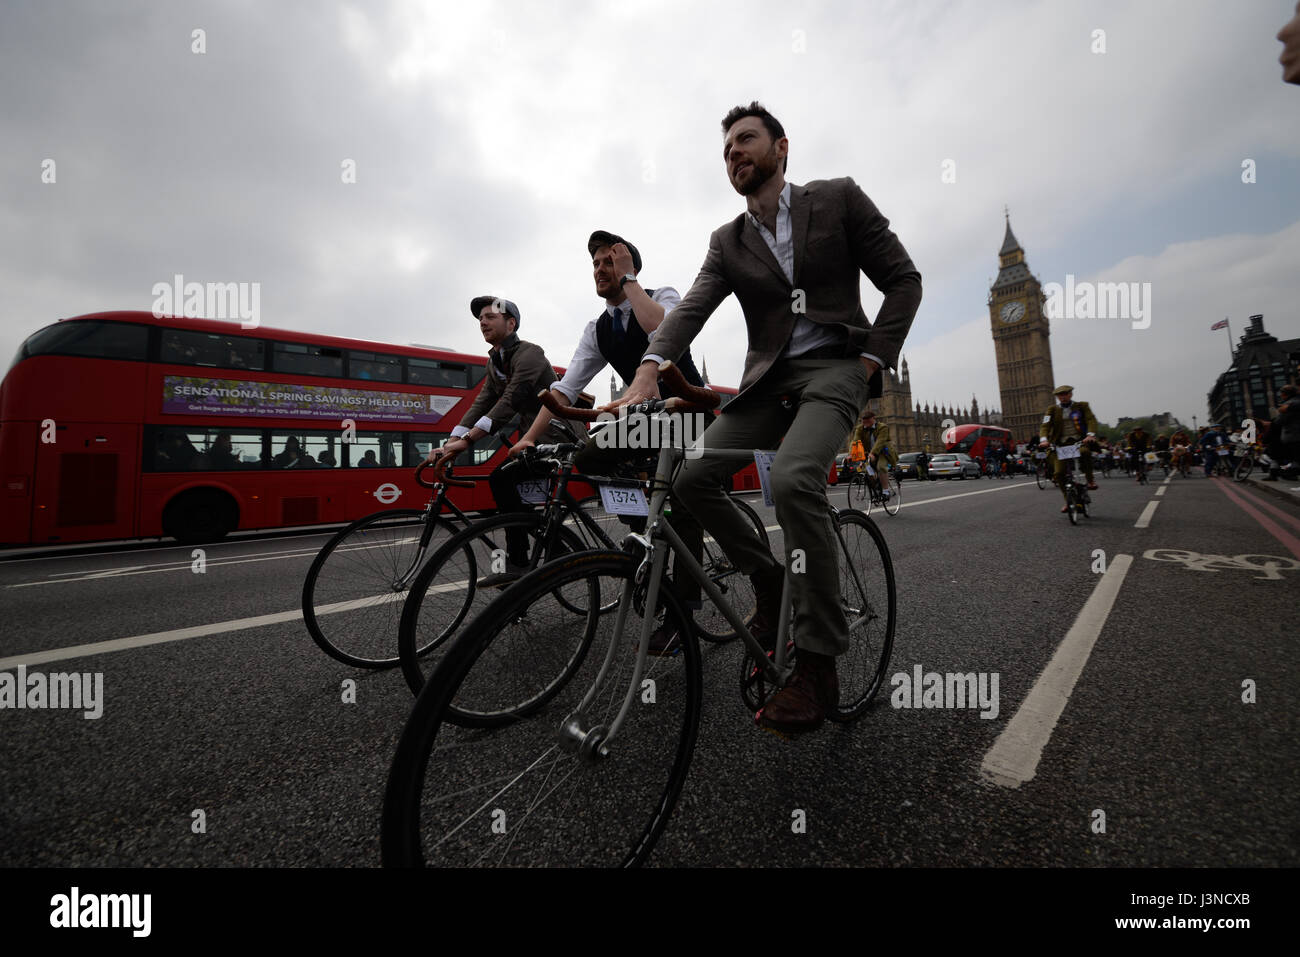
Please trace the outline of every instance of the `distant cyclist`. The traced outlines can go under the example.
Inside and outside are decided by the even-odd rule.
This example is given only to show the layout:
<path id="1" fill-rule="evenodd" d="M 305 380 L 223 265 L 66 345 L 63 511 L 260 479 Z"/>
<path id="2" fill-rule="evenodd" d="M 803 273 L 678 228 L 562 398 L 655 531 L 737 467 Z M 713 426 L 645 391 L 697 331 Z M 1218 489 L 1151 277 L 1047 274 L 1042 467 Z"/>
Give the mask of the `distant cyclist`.
<path id="1" fill-rule="evenodd" d="M 1135 476 L 1135 480 L 1140 482 L 1142 474 L 1146 472 L 1147 468 L 1145 456 L 1151 449 L 1151 436 L 1139 425 L 1127 435 L 1128 452 Z"/>
<path id="2" fill-rule="evenodd" d="M 1091 451 L 1096 442 L 1097 421 L 1087 402 L 1074 402 L 1073 397 L 1073 386 L 1061 385 L 1054 392 L 1059 404 L 1054 406 L 1044 415 L 1040 428 L 1040 448 L 1050 447 L 1047 463 L 1053 470 L 1053 479 L 1069 502 L 1064 481 L 1065 465 L 1057 456 L 1055 446 L 1080 442 L 1082 446 L 1080 460 L 1090 491 L 1098 488 L 1094 480 Z M 1067 511 L 1067 505 L 1062 505 L 1062 512 Z"/>

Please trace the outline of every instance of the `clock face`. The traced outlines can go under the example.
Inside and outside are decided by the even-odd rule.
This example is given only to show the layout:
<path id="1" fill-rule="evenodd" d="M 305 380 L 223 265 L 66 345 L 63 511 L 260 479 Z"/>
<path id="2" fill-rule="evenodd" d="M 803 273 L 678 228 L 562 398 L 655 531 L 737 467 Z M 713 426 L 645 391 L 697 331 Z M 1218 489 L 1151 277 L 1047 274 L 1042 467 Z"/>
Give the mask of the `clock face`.
<path id="1" fill-rule="evenodd" d="M 1001 320 L 1006 323 L 1014 323 L 1025 317 L 1025 305 L 1019 301 L 1013 301 L 1004 305 L 1000 313 Z"/>

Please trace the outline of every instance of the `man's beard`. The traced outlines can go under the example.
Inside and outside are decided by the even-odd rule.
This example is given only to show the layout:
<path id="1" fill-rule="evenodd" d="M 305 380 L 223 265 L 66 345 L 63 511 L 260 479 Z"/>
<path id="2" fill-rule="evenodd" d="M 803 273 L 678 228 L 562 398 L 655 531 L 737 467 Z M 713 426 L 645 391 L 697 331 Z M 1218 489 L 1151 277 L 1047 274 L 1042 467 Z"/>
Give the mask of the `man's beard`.
<path id="1" fill-rule="evenodd" d="M 778 160 L 775 153 L 774 144 L 768 154 L 753 163 L 748 179 L 743 185 L 733 180 L 733 186 L 740 195 L 747 196 L 757 192 L 776 173 Z"/>

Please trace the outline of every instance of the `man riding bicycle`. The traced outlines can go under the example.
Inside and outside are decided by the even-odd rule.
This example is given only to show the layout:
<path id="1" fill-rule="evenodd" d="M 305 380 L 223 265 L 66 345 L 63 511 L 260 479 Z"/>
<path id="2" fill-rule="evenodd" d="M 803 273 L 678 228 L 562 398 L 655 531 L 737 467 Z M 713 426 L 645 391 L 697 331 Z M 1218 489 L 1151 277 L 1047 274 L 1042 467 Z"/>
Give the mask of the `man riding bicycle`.
<path id="1" fill-rule="evenodd" d="M 1137 481 L 1140 482 L 1142 475 L 1147 471 L 1147 463 L 1145 457 L 1151 446 L 1151 437 L 1143 428 L 1139 426 L 1127 434 L 1126 438 L 1128 446 L 1128 452 Z"/>
<path id="2" fill-rule="evenodd" d="M 644 288 L 638 278 L 643 266 L 641 252 L 621 236 L 599 229 L 590 235 L 587 246 L 591 260 L 596 295 L 605 301 L 603 309 L 595 319 L 587 323 L 564 376 L 549 386 L 572 403 L 607 366 L 612 366 L 627 385 L 634 376 L 641 356 L 672 309 L 682 300 L 674 287 Z M 647 449 L 631 450 L 591 438 L 572 460 L 577 473 L 609 477 L 623 463 L 645 457 Z M 554 416 L 548 408 L 542 408 L 532 426 L 509 451 L 512 458 L 532 447 Z M 651 637 L 650 652 L 659 656 L 675 651 L 680 638 L 673 629 L 661 626 Z M 698 582 L 686 575 L 679 584 L 679 596 L 689 609 L 698 609 L 702 603 Z M 704 384 L 687 350 L 678 365 L 690 385 Z M 625 522 L 640 532 L 644 527 L 644 519 L 629 519 Z M 702 550 L 693 549 L 698 561 Z"/>
<path id="3" fill-rule="evenodd" d="M 478 296 L 471 300 L 470 311 L 479 322 L 482 335 L 490 347 L 488 369 L 477 396 L 459 425 L 452 429 L 450 440 L 440 448 L 430 449 L 427 459 L 440 467 L 449 464 L 478 440 L 505 426 L 517 414 L 521 419 L 520 428 L 529 428 L 541 407 L 536 394 L 554 382 L 556 375 L 541 346 L 519 339 L 517 331 L 522 317 L 516 303 L 493 296 Z M 494 500 L 501 512 L 525 511 L 532 507 L 522 503 L 517 484 L 530 476 L 523 462 L 508 460 L 497 467 L 488 477 Z M 506 571 L 490 575 L 478 582 L 479 587 L 495 587 L 514 581 L 526 567 L 528 559 L 527 534 L 522 528 L 507 531 L 507 564 Z M 572 439 L 573 435 L 567 423 L 555 423 L 559 439 Z"/>
<path id="4" fill-rule="evenodd" d="M 1097 490 L 1093 474 L 1091 449 L 1096 447 L 1096 436 L 1097 422 L 1087 402 L 1073 402 L 1073 386 L 1063 385 L 1053 391 L 1059 402 L 1044 415 L 1040 428 L 1040 448 L 1048 450 L 1048 467 L 1053 470 L 1053 480 L 1069 503 L 1065 480 L 1065 464 L 1056 454 L 1056 446 L 1078 442 L 1082 447 L 1080 457 L 1089 490 Z M 1068 508 L 1068 504 L 1061 506 L 1063 514 Z"/>
<path id="5" fill-rule="evenodd" d="M 876 494 L 888 499 L 891 493 L 887 487 L 880 479 L 878 461 L 882 454 L 891 468 L 897 464 L 897 456 L 889 446 L 889 429 L 887 424 L 879 423 L 873 410 L 867 409 L 862 415 L 858 426 L 854 428 L 853 445 L 863 447 L 865 462 L 876 472 L 867 471 L 867 479 Z"/>
<path id="6" fill-rule="evenodd" d="M 731 184 L 746 199 L 747 211 L 712 234 L 706 259 L 690 291 L 661 327 L 622 403 L 656 397 L 659 362 L 679 356 L 726 297 L 737 294 L 749 334 L 740 390 L 705 436 L 709 448 L 778 448 L 769 479 L 792 568 L 788 578 L 793 597 L 796 668 L 790 680 L 755 717 L 762 726 L 788 732 L 814 731 L 839 699 L 834 657 L 849 650 L 848 624 L 838 591 L 839 557 L 826 497 L 826 475 L 861 409 L 882 391 L 881 367 L 894 366 L 921 299 L 921 277 L 884 216 L 851 178 L 815 181 L 799 186 L 785 181 L 789 142 L 778 120 L 757 103 L 731 110 L 723 120 L 724 161 Z M 735 470 L 734 461 L 701 458 L 686 462 L 673 486 L 675 495 L 720 544 L 735 565 L 753 578 L 760 604 L 750 631 L 770 647 L 777 629 L 785 569 L 748 530 L 744 517 L 722 490 L 719 479 Z M 886 295 L 873 325 L 862 308 L 859 287 L 862 272 Z"/>

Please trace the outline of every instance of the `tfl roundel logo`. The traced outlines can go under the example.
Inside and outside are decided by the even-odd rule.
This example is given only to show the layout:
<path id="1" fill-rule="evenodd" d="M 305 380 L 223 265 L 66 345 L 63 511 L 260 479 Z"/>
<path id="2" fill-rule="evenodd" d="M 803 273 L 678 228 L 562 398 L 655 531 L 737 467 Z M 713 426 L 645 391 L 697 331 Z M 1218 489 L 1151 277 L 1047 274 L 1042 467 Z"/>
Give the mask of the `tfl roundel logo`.
<path id="1" fill-rule="evenodd" d="M 392 483 L 385 483 L 377 488 L 372 494 L 383 504 L 391 504 L 399 498 L 401 494 L 399 487 Z"/>

